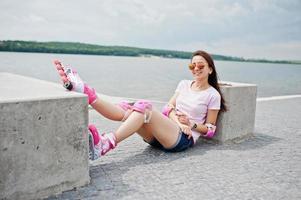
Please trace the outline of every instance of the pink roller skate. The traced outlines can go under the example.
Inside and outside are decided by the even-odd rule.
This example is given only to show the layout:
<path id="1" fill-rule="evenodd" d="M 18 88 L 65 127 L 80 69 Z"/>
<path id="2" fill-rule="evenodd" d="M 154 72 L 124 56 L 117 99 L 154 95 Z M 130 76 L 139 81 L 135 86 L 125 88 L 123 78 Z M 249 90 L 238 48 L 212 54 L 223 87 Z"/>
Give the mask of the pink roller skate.
<path id="1" fill-rule="evenodd" d="M 109 151 L 117 146 L 116 138 L 114 134 L 113 133 L 109 133 L 100 135 L 99 134 L 95 125 L 90 124 L 88 128 L 89 128 L 89 159 L 94 160 L 95 160 L 106 154 Z"/>
<path id="2" fill-rule="evenodd" d="M 93 104 L 96 101 L 97 97 L 95 90 L 87 85 L 87 84 L 83 82 L 76 71 L 69 67 L 64 67 L 60 61 L 56 60 L 54 62 L 61 78 L 66 89 L 82 93 L 87 95 L 89 104 Z"/>

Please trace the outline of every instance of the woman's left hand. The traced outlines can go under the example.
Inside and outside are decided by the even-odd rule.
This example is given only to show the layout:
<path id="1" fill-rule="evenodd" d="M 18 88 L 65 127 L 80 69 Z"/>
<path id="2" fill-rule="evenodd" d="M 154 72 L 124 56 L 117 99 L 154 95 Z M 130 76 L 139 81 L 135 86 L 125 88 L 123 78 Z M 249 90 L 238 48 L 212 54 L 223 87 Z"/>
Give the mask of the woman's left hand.
<path id="1" fill-rule="evenodd" d="M 190 126 L 184 124 L 180 124 L 179 126 L 181 130 L 184 134 L 188 135 L 188 139 L 190 139 L 192 135 L 192 132 Z"/>

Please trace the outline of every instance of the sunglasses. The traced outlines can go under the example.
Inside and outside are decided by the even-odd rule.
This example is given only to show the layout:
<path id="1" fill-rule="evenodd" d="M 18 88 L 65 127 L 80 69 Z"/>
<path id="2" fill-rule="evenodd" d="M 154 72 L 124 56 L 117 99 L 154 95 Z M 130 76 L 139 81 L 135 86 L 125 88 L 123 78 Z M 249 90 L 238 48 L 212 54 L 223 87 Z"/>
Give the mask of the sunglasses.
<path id="1" fill-rule="evenodd" d="M 191 70 L 195 69 L 196 65 L 199 69 L 202 69 L 206 66 L 202 63 L 190 63 L 188 66 L 190 70 Z"/>

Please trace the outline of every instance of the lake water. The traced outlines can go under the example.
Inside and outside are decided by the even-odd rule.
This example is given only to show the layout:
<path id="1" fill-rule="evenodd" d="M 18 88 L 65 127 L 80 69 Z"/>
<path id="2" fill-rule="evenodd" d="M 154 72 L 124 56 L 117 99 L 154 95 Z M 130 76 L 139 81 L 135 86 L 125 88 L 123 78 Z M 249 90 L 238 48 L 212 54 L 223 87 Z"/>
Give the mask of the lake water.
<path id="1" fill-rule="evenodd" d="M 41 79 L 54 82 L 59 82 L 59 78 L 52 63 L 53 59 L 60 59 L 65 65 L 68 64 L 76 68 L 83 79 L 97 90 L 97 92 L 112 96 L 135 98 L 142 98 L 163 101 L 167 101 L 172 95 L 179 81 L 183 79 L 191 79 L 192 77 L 188 67 L 189 60 L 181 59 L 172 59 L 153 57 L 127 57 L 105 56 L 76 55 L 58 54 L 24 53 L 0 52 L 0 72 L 9 72 Z M 223 61 L 215 61 L 220 80 L 227 81 L 258 84 L 258 97 L 264 97 L 301 94 L 301 65 L 279 64 L 251 63 Z"/>

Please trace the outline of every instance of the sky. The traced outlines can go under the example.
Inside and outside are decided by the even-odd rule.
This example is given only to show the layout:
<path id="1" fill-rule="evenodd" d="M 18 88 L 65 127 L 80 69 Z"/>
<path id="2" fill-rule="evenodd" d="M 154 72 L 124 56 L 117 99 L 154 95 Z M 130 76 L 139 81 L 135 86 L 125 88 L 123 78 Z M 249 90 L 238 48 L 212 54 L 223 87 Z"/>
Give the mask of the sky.
<path id="1" fill-rule="evenodd" d="M 131 46 L 144 48 L 186 51 L 204 50 L 210 53 L 237 57 L 282 60 L 301 60 L 301 0 L 84 0 L 0 0 L 0 40 L 62 41 L 89 43 L 103 45 Z"/>

